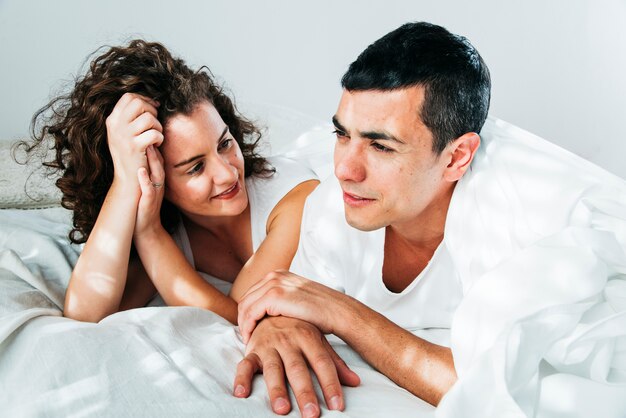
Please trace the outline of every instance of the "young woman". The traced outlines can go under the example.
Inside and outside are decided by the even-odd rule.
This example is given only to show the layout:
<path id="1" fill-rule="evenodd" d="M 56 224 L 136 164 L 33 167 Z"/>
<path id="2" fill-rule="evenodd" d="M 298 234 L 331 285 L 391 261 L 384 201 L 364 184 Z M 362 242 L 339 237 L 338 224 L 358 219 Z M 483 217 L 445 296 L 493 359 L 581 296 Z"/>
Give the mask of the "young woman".
<path id="1" fill-rule="evenodd" d="M 318 183 L 313 172 L 287 159 L 264 159 L 255 152 L 261 135 L 256 127 L 237 112 L 232 102 L 214 81 L 206 66 L 195 72 L 160 44 L 136 40 L 125 47 L 114 47 L 94 59 L 85 75 L 77 80 L 71 94 L 53 100 L 33 117 L 34 142 L 31 151 L 45 144 L 48 137 L 54 140 L 55 158 L 45 164 L 62 172 L 57 184 L 63 193 L 62 205 L 73 212 L 72 243 L 86 243 L 71 276 L 65 299 L 64 315 L 79 320 L 96 322 L 117 311 L 144 306 L 159 296 L 169 305 L 187 305 L 207 308 L 236 324 L 238 301 L 248 288 L 270 271 L 289 267 L 297 246 L 304 200 Z"/>

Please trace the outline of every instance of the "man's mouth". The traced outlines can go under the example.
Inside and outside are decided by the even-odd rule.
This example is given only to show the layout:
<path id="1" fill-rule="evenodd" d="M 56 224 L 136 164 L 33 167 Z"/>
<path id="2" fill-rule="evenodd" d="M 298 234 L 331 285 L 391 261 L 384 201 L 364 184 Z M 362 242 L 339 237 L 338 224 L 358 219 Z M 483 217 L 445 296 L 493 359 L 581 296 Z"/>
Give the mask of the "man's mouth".
<path id="1" fill-rule="evenodd" d="M 362 207 L 369 204 L 376 200 L 350 193 L 343 191 L 343 198 L 344 202 L 350 206 L 355 207 Z"/>

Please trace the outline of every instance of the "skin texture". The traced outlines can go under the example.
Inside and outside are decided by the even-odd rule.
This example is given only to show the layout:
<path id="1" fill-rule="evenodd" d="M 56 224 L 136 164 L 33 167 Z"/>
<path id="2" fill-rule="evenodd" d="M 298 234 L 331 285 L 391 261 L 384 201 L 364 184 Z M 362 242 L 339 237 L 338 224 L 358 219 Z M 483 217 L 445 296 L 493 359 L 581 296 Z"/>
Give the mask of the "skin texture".
<path id="1" fill-rule="evenodd" d="M 267 223 L 267 237 L 253 257 L 249 208 L 244 178 L 244 161 L 239 147 L 216 110 L 210 102 L 200 102 L 189 115 L 177 114 L 170 118 L 163 128 L 156 118 L 157 103 L 136 94 L 124 94 L 107 120 L 107 134 L 114 163 L 114 180 L 91 234 L 72 274 L 66 297 L 64 316 L 95 322 L 116 311 L 144 306 L 157 290 L 168 305 L 196 306 L 211 310 L 235 323 L 237 312 L 237 301 L 248 288 L 271 270 L 288 267 L 297 247 L 300 219 L 305 198 L 317 185 L 318 181 L 307 181 L 295 187 L 273 208 Z M 190 242 L 198 270 L 234 283 L 232 297 L 224 295 L 205 281 L 188 262 L 160 221 L 160 208 L 164 197 L 180 209 Z M 128 261 L 131 242 L 135 244 L 139 258 Z"/>
<path id="2" fill-rule="evenodd" d="M 383 272 L 384 283 L 391 291 L 400 291 L 407 287 L 423 269 L 442 240 L 447 211 L 455 184 L 469 167 L 481 140 L 476 133 L 467 133 L 456 139 L 439 155 L 432 152 L 432 135 L 419 116 L 424 97 L 424 88 L 418 86 L 388 92 L 376 91 L 344 92 L 334 119 L 337 130 L 337 142 L 335 148 L 335 174 L 344 193 L 345 218 L 352 227 L 369 231 L 385 227 L 386 239 Z M 292 341 L 303 341 L 287 350 L 282 342 L 270 341 L 263 343 L 268 335 L 264 317 L 285 317 L 315 325 L 322 333 L 334 333 L 345 341 L 374 367 L 403 387 L 435 406 L 455 381 L 456 375 L 450 350 L 416 337 L 349 296 L 285 271 L 272 272 L 249 290 L 239 305 L 239 323 L 244 340 L 254 345 L 248 351 L 257 355 L 260 363 L 265 362 L 264 354 L 274 349 L 280 353 L 290 385 L 298 388 L 306 378 L 289 378 L 289 357 L 296 353 L 323 347 L 316 338 L 294 337 L 300 332 L 294 321 L 291 329 Z M 333 378 L 328 385 L 330 394 L 324 393 L 327 400 L 340 390 L 339 379 Z M 240 373 L 237 381 L 248 391 L 249 382 L 248 376 Z M 307 400 L 300 400 L 298 391 L 294 391 L 300 406 L 311 401 L 308 393 L 299 395 Z M 312 370 L 316 371 L 316 364 L 310 362 Z"/>

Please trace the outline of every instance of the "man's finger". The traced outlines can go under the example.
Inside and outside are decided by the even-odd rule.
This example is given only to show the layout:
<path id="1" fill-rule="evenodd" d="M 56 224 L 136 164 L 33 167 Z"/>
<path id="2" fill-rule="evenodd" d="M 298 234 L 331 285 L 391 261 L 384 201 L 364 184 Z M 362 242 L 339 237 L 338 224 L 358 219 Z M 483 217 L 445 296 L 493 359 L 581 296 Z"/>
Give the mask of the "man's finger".
<path id="1" fill-rule="evenodd" d="M 262 286 L 256 285 L 254 290 L 250 289 L 238 304 L 238 323 L 244 344 L 248 342 L 255 327 L 258 321 L 265 316 L 265 311 L 260 315 L 254 316 L 251 309 L 256 303 L 260 299 L 264 296 L 267 290 L 265 285 L 274 279 L 269 275 L 264 279 L 262 280 L 263 284 Z M 267 287 L 271 288 L 270 283 Z"/>
<path id="2" fill-rule="evenodd" d="M 263 305 L 254 300 L 254 301 L 249 300 L 239 304 L 238 317 L 238 324 L 244 343 L 248 342 L 254 329 L 258 321 L 265 316 L 266 313 L 264 308 L 261 313 L 258 308 Z M 257 291 L 257 293 L 262 293 L 262 289 Z M 256 293 L 250 296 L 257 297 Z"/>

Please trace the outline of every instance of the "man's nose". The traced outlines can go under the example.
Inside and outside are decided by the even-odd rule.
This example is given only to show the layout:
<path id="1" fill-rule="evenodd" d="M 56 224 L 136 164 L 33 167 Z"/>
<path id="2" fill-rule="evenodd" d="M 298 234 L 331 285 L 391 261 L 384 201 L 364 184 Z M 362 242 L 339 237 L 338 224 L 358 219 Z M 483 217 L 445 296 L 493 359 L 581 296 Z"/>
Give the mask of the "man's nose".
<path id="1" fill-rule="evenodd" d="M 348 144 L 337 144 L 335 150 L 335 176 L 341 181 L 345 181 L 362 182 L 366 177 L 366 156 L 362 144 L 352 143 Z"/>

